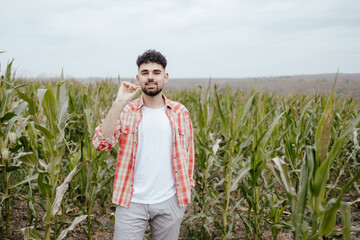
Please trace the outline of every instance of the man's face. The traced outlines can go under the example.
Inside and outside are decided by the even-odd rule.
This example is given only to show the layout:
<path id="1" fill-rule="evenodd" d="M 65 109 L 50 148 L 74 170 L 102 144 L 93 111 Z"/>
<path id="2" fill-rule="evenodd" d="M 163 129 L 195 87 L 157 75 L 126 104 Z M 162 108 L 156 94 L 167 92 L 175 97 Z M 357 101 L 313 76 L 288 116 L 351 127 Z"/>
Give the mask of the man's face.
<path id="1" fill-rule="evenodd" d="M 136 77 L 144 94 L 151 96 L 155 96 L 159 94 L 162 90 L 165 84 L 167 83 L 168 79 L 168 75 L 165 71 L 161 64 L 151 62 L 147 63 L 141 64 L 138 70 L 138 74 Z"/>

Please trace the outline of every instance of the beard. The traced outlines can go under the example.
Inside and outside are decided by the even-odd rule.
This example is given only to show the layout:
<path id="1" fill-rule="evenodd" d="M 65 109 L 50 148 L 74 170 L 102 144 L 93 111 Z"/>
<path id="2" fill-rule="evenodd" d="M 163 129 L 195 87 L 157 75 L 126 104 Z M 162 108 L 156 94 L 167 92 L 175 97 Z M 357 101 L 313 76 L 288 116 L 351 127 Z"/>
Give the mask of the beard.
<path id="1" fill-rule="evenodd" d="M 142 87 L 142 89 L 143 93 L 149 96 L 155 96 L 159 94 L 160 92 L 161 94 L 162 89 L 163 88 L 158 86 L 160 85 L 156 84 L 156 87 L 153 89 L 147 89 L 146 87 L 146 83 L 144 87 Z"/>

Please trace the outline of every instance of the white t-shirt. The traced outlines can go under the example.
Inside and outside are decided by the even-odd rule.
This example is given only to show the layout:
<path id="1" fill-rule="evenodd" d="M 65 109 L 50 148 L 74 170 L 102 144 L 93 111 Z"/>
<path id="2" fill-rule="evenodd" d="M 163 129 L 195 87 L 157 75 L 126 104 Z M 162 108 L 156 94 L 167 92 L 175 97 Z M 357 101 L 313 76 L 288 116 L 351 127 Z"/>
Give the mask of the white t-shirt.
<path id="1" fill-rule="evenodd" d="M 172 132 L 171 125 L 165 111 L 167 106 L 159 109 L 154 109 L 143 107 L 143 115 L 139 126 L 138 137 L 138 146 L 136 155 L 134 180 L 132 202 L 147 204 L 152 204 L 164 201 L 172 197 L 176 192 L 173 172 L 171 160 L 172 158 Z"/>

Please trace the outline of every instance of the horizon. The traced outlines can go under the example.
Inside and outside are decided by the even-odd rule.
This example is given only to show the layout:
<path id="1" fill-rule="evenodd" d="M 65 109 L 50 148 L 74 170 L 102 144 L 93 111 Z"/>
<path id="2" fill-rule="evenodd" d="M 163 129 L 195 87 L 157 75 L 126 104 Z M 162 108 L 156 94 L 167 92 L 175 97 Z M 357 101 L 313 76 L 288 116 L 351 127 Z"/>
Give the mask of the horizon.
<path id="1" fill-rule="evenodd" d="M 294 77 L 292 78 L 299 77 L 305 77 L 328 76 L 335 76 L 336 74 L 341 75 L 359 75 L 360 78 L 360 72 L 349 73 L 341 72 L 328 72 L 330 73 L 325 73 L 305 74 L 283 75 L 260 76 L 256 76 L 234 77 L 210 77 L 212 76 L 206 77 L 171 77 L 171 74 L 169 74 L 169 78 L 172 79 L 187 79 L 192 80 L 197 79 L 201 80 L 202 79 L 241 79 L 264 78 L 275 78 Z M 116 79 L 120 77 L 120 79 L 135 79 L 136 77 L 137 76 L 131 77 L 111 76 L 104 76 L 106 77 L 99 76 L 79 77 L 68 75 L 64 73 L 64 79 L 100 79 L 104 80 L 109 79 Z M 61 77 L 62 73 L 60 73 L 56 76 L 18 76 L 17 72 L 13 70 L 12 69 L 12 73 L 15 74 L 15 78 L 26 79 L 45 79 L 43 80 L 57 78 Z M 5 74 L 6 73 L 0 71 L 1 75 Z"/>

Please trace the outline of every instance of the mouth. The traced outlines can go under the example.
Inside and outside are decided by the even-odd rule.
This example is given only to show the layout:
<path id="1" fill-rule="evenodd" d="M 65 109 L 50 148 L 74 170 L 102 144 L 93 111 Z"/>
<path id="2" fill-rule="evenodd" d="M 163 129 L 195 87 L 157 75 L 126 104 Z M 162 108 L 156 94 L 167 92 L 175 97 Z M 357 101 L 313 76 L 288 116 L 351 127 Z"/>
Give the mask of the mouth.
<path id="1" fill-rule="evenodd" d="M 154 87 L 158 84 L 154 82 L 149 82 L 145 84 L 146 86 L 150 87 Z"/>

